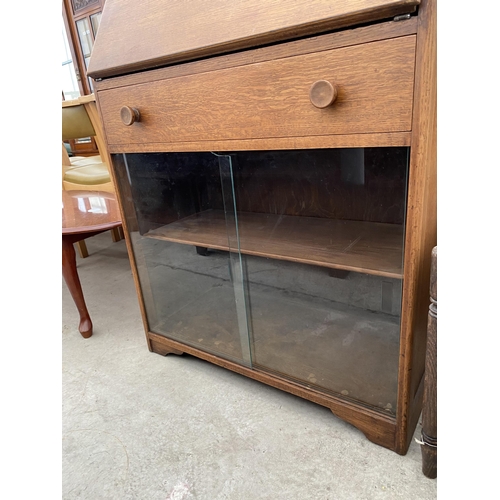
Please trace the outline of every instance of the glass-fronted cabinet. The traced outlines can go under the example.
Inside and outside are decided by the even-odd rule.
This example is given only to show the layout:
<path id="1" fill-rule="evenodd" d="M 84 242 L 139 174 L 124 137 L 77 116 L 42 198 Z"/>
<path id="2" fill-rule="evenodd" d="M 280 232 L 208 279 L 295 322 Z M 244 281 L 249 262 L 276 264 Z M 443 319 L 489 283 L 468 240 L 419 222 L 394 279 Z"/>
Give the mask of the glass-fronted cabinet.
<path id="1" fill-rule="evenodd" d="M 212 3 L 192 1 L 189 8 L 178 8 L 171 2 L 136 3 L 107 0 L 88 68 L 111 156 L 148 348 L 152 353 L 191 355 L 321 405 L 363 432 L 369 440 L 405 455 L 422 411 L 431 249 L 436 245 L 435 43 L 434 4 L 428 0 L 325 3 L 257 1 Z"/>
<path id="2" fill-rule="evenodd" d="M 363 148 L 171 153 L 133 153 L 112 155 L 118 178 L 150 331 L 250 368 L 275 375 L 314 390 L 368 406 L 376 411 L 394 416 L 397 398 L 404 241 L 409 159 L 409 147 Z"/>

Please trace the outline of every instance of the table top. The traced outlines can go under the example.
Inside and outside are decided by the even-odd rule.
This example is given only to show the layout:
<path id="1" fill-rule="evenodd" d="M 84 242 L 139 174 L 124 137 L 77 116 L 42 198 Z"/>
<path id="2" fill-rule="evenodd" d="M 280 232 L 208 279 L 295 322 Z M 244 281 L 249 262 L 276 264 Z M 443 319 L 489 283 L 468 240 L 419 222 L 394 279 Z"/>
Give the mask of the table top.
<path id="1" fill-rule="evenodd" d="M 62 190 L 62 234 L 77 234 L 99 230 L 107 230 L 121 226 L 121 218 L 118 203 L 114 194 L 106 192 L 94 191 L 66 191 Z"/>

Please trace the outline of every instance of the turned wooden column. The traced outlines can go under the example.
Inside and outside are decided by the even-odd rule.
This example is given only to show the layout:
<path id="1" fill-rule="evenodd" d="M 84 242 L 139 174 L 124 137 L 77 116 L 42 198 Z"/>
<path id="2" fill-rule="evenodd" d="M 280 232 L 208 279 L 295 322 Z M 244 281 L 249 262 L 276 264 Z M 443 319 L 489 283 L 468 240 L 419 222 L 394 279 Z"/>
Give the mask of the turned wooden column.
<path id="1" fill-rule="evenodd" d="M 421 440 L 422 462 L 422 470 L 425 476 L 433 479 L 437 477 L 437 247 L 433 247 L 432 254 L 430 288 L 430 304 L 428 318 L 427 339 L 425 369 L 424 388 L 424 398 L 422 414 L 422 436 Z"/>

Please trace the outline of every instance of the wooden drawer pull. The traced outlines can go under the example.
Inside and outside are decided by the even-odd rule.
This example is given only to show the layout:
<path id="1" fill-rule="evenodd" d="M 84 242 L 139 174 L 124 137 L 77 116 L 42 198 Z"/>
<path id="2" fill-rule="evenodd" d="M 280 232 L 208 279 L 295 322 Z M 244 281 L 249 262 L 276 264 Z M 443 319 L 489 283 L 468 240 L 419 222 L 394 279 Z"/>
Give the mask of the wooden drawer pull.
<path id="1" fill-rule="evenodd" d="M 124 125 L 129 126 L 133 124 L 135 122 L 139 122 L 140 120 L 140 113 L 138 109 L 129 107 L 127 106 L 123 106 L 120 111 L 120 115 L 121 119 L 124 124 Z"/>
<path id="2" fill-rule="evenodd" d="M 316 81 L 311 87 L 309 94 L 310 100 L 313 105 L 318 108 L 325 108 L 329 106 L 336 100 L 338 91 L 337 90 L 337 86 L 325 80 Z"/>

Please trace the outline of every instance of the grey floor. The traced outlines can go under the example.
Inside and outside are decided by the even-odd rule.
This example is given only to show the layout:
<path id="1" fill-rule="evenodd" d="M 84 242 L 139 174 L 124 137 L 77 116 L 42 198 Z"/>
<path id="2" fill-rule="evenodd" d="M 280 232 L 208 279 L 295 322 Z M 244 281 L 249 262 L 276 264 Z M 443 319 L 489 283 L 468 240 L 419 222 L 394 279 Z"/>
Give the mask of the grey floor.
<path id="1" fill-rule="evenodd" d="M 422 475 L 420 446 L 413 441 L 407 455 L 401 456 L 369 442 L 360 431 L 338 419 L 327 409 L 189 356 L 159 356 L 148 351 L 125 243 L 113 243 L 108 232 L 87 240 L 90 256 L 84 260 L 77 257 L 78 270 L 94 326 L 94 336 L 86 340 L 78 334 L 78 314 L 64 282 L 62 312 L 63 428 L 62 463 L 63 499 L 219 500 L 283 499 L 289 500 L 436 499 L 438 480 L 431 480 Z M 415 436 L 421 433 L 418 425 Z"/>

